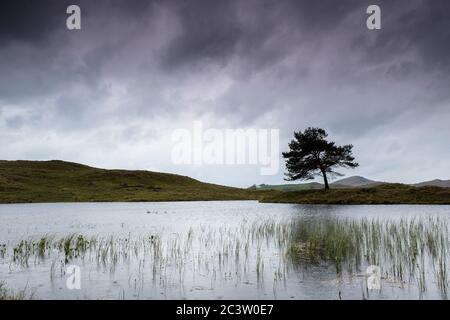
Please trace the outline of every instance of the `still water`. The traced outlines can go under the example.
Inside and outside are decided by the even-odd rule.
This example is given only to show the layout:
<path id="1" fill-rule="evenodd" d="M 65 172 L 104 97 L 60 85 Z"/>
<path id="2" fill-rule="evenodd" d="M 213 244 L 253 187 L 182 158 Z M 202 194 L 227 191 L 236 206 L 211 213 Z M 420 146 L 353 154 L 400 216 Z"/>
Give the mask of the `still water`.
<path id="1" fill-rule="evenodd" d="M 0 279 L 10 290 L 30 292 L 36 299 L 340 299 L 443 299 L 431 275 L 427 275 L 428 288 L 421 291 L 414 280 L 407 283 L 382 279 L 380 290 L 368 290 L 364 269 L 338 275 L 334 267 L 325 263 L 315 263 L 306 268 L 300 268 L 288 253 L 298 221 L 306 218 L 319 221 L 323 219 L 371 220 L 396 221 L 419 218 L 436 217 L 445 220 L 450 218 L 450 206 L 412 206 L 408 205 L 350 206 L 276 204 L 264 204 L 253 201 L 213 201 L 209 202 L 109 203 L 13 204 L 0 204 Z M 80 289 L 69 289 L 67 285 L 68 275 L 65 270 L 70 264 L 79 267 Z"/>

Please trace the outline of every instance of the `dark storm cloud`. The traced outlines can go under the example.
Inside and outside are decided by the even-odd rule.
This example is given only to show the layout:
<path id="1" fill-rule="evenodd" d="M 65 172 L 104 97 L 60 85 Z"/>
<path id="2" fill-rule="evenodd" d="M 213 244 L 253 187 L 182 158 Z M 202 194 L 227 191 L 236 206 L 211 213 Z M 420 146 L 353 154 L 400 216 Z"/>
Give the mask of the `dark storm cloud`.
<path id="1" fill-rule="evenodd" d="M 0 101 L 16 102 L 20 100 L 31 100 L 53 94 L 63 93 L 75 86 L 85 86 L 102 93 L 104 85 L 102 81 L 104 63 L 110 60 L 115 53 L 128 45 L 133 39 L 129 34 L 141 32 L 142 25 L 152 15 L 152 6 L 159 2 L 141 1 L 122 1 L 118 0 L 98 1 L 43 0 L 33 1 L 20 0 L 16 1 L 1 1 L 0 38 Z M 82 9 L 82 20 L 83 30 L 72 32 L 66 29 L 66 8 L 71 4 L 78 4 Z M 115 34 L 122 27 L 128 29 L 128 35 Z"/>
<path id="2" fill-rule="evenodd" d="M 68 6 L 74 4 L 86 9 L 87 18 L 97 19 L 90 14 L 111 15 L 113 18 L 124 17 L 131 19 L 138 19 L 144 15 L 147 14 L 152 1 L 139 1 L 103 0 L 97 1 L 81 0 L 5 0 L 0 2 L 0 11 L 2 14 L 0 22 L 0 43 L 4 46 L 6 41 L 24 41 L 33 43 L 37 43 L 48 38 L 52 34 L 56 32 L 65 26 L 67 16 L 64 14 Z"/>
<path id="3" fill-rule="evenodd" d="M 178 16 L 181 32 L 169 45 L 162 56 L 164 65 L 170 68 L 181 66 L 214 61 L 223 64 L 234 55 L 242 55 L 252 59 L 252 63 L 259 66 L 267 65 L 266 59 L 273 62 L 282 57 L 283 53 L 298 41 L 302 41 L 316 37 L 332 28 L 354 10 L 362 7 L 361 2 L 356 0 L 340 1 L 325 0 L 324 1 L 213 1 L 196 0 L 175 3 L 170 7 Z M 287 33 L 288 37 L 280 40 L 284 41 L 282 45 L 268 53 L 264 45 L 270 37 L 277 36 L 279 32 Z"/>
<path id="4" fill-rule="evenodd" d="M 306 40 L 317 43 L 323 40 L 322 36 L 336 28 L 351 15 L 355 15 L 355 20 L 359 26 L 364 26 L 366 17 L 365 10 L 369 4 L 379 4 L 383 12 L 383 31 L 373 32 L 363 28 L 348 29 L 345 36 L 351 38 L 349 50 L 358 50 L 365 53 L 367 62 L 377 63 L 411 50 L 420 52 L 424 62 L 440 67 L 449 65 L 450 33 L 450 6 L 446 0 L 426 1 L 398 1 L 333 0 L 311 1 L 189 1 L 172 4 L 171 8 L 177 15 L 182 32 L 178 37 L 174 38 L 162 56 L 165 64 L 172 66 L 179 66 L 216 59 L 219 64 L 235 54 L 248 55 L 252 60 L 265 59 L 263 46 L 265 42 L 284 27 L 285 35 L 279 39 L 284 53 L 290 48 L 296 48 L 299 43 Z"/>
<path id="5" fill-rule="evenodd" d="M 58 23 L 64 23 L 64 17 L 56 13 L 65 9 L 63 1 L 46 1 L 18 0 L 14 1 L 10 0 L 0 2 L 0 10 L 1 14 L 0 25 L 0 46 L 8 45 L 12 41 L 23 41 L 38 44 L 47 39 L 54 31 L 58 27 Z"/>
<path id="6" fill-rule="evenodd" d="M 364 26 L 366 17 L 365 8 L 374 1 L 351 0 L 335 1 L 331 0 L 313 1 L 207 1 L 203 0 L 185 1 L 50 1 L 5 1 L 1 3 L 0 40 L 3 50 L 13 41 L 19 41 L 38 46 L 36 55 L 43 54 L 42 66 L 55 62 L 52 58 L 73 38 L 78 37 L 64 30 L 66 16 L 63 14 L 68 4 L 79 4 L 83 9 L 83 28 L 96 35 L 97 39 L 90 39 L 92 45 L 97 41 L 98 48 L 82 57 L 92 73 L 97 72 L 110 53 L 118 51 L 115 46 L 126 46 L 133 40 L 133 36 L 104 43 L 109 32 L 121 24 L 133 28 L 135 38 L 146 30 L 144 22 L 153 18 L 154 7 L 166 8 L 175 15 L 174 26 L 179 32 L 164 45 L 154 57 L 163 68 L 163 72 L 173 72 L 179 68 L 194 68 L 199 64 L 209 63 L 225 66 L 233 59 L 240 59 L 244 70 L 240 75 L 244 77 L 254 69 L 261 72 L 261 68 L 270 67 L 296 51 L 309 50 L 305 53 L 313 55 L 324 45 L 324 37 L 340 26 L 352 15 L 357 24 Z M 360 63 L 378 64 L 415 51 L 420 56 L 413 61 L 400 61 L 389 68 L 388 75 L 405 79 L 415 72 L 428 72 L 432 67 L 447 71 L 449 67 L 450 33 L 449 4 L 445 1 L 395 1 L 375 1 L 383 9 L 383 31 L 371 32 L 364 28 L 342 29 L 346 34 L 335 34 L 348 42 L 348 52 L 355 51 L 365 56 Z M 65 37 L 58 37 L 58 43 L 42 43 L 63 32 Z M 296 65 L 300 74 L 306 72 L 308 67 Z M 152 46 L 150 37 L 148 45 Z"/>
<path id="7" fill-rule="evenodd" d="M 370 31 L 367 31 L 362 35 L 355 39 L 355 49 L 365 51 L 372 60 L 378 62 L 396 55 L 406 54 L 411 51 L 417 51 L 420 55 L 421 60 L 416 62 L 422 63 L 429 67 L 433 67 L 444 68 L 447 72 L 450 65 L 450 58 L 448 54 L 450 50 L 450 6 L 448 2 L 444 0 L 428 1 L 413 1 L 409 2 L 396 0 L 398 1 L 388 1 L 382 2 L 383 14 L 383 23 L 384 31 L 372 35 L 376 39 L 372 39 Z"/>
<path id="8" fill-rule="evenodd" d="M 176 12 L 181 31 L 179 35 L 173 39 L 164 51 L 162 55 L 163 64 L 169 69 L 194 62 L 207 62 L 211 60 L 220 63 L 229 56 L 233 54 L 236 45 L 242 35 L 243 30 L 240 27 L 237 19 L 236 4 L 232 1 L 183 1 L 172 3 L 171 8 Z"/>
<path id="9" fill-rule="evenodd" d="M 434 108 L 429 104 L 448 99 L 450 56 L 450 5 L 444 1 L 337 1 L 226 1 L 214 6 L 212 1 L 195 1 L 172 4 L 171 9 L 178 17 L 177 22 L 180 33 L 169 42 L 160 53 L 162 72 L 194 72 L 208 65 L 215 64 L 222 68 L 232 65 L 231 74 L 237 82 L 216 106 L 216 110 L 223 113 L 238 112 L 243 124 L 280 104 L 280 94 L 271 97 L 265 92 L 266 100 L 255 99 L 255 91 L 248 100 L 250 89 L 246 83 L 249 77 L 268 69 L 268 75 L 279 77 L 287 92 L 296 87 L 294 95 L 309 95 L 311 88 L 306 91 L 305 78 L 318 71 L 311 67 L 320 51 L 323 67 L 320 77 L 324 84 L 338 87 L 353 86 L 363 92 L 378 82 L 410 83 L 424 88 L 422 99 L 428 98 L 420 105 L 399 105 L 395 99 L 391 99 L 392 108 L 380 109 L 381 114 L 372 116 L 374 125 L 379 124 L 377 117 L 382 119 L 388 114 L 401 115 L 401 108 Z M 382 30 L 376 32 L 365 29 L 366 7 L 375 3 L 382 7 Z M 278 64 L 285 59 L 299 55 L 284 71 Z M 321 104 L 322 96 L 312 101 L 318 110 L 324 109 Z M 371 72 L 361 72 L 365 69 L 371 69 Z M 324 103 L 335 104 L 336 100 Z M 403 90 L 409 90 L 406 84 Z"/>

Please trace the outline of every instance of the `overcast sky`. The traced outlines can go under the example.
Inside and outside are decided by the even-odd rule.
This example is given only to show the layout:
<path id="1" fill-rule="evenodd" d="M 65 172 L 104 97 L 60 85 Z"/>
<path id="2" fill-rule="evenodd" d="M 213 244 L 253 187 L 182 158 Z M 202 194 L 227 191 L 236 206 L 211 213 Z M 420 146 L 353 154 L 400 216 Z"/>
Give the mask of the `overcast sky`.
<path id="1" fill-rule="evenodd" d="M 276 128 L 280 130 L 280 151 L 285 151 L 294 131 L 302 130 L 309 126 L 323 127 L 338 144 L 354 144 L 354 154 L 361 167 L 355 170 L 341 172 L 347 175 L 362 175 L 373 179 L 408 183 L 437 178 L 450 179 L 450 3 L 446 0 L 405 0 L 401 1 L 357 0 L 286 1 L 282 0 L 202 1 L 43 1 L 2 0 L 0 6 L 0 159 L 23 159 L 36 160 L 59 159 L 106 168 L 144 169 L 183 174 L 208 182 L 237 186 L 248 186 L 255 183 L 283 183 L 284 165 L 275 176 L 260 176 L 260 167 L 253 165 L 174 165 L 171 160 L 173 129 L 192 128 L 194 120 L 201 120 L 205 127 L 222 129 L 245 128 Z M 69 31 L 66 27 L 66 8 L 70 3 L 81 6 L 82 30 Z M 366 9 L 371 3 L 381 6 L 382 30 L 366 29 Z"/>

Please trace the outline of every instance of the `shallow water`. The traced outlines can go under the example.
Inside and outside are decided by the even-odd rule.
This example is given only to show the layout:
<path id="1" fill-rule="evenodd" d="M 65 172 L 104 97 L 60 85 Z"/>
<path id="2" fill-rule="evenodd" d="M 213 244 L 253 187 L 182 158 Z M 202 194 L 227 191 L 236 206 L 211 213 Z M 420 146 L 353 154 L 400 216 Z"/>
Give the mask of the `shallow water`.
<path id="1" fill-rule="evenodd" d="M 446 219 L 450 217 L 450 206 L 414 206 L 406 205 L 354 206 L 263 204 L 253 201 L 213 201 L 209 202 L 130 203 L 95 203 L 27 204 L 0 205 L 0 245 L 4 244 L 7 248 L 4 256 L 0 258 L 0 281 L 4 281 L 10 289 L 32 292 L 35 298 L 46 299 L 339 299 L 360 299 L 364 297 L 371 299 L 438 299 L 442 297 L 431 281 L 430 288 L 421 294 L 414 283 L 400 286 L 397 282 L 383 281 L 381 290 L 366 290 L 366 278 L 359 274 L 338 276 L 332 267 L 322 264 L 305 269 L 295 267 L 286 253 L 295 221 L 307 217 L 311 219 L 325 219 L 331 217 L 355 219 L 387 219 L 395 221 L 404 218 L 436 216 Z M 12 250 L 20 240 L 37 240 L 44 236 L 55 239 L 66 237 L 71 234 L 81 234 L 87 238 L 96 238 L 99 244 L 97 248 L 67 262 L 58 250 L 49 250 L 45 257 L 30 256 L 26 264 L 14 262 L 12 258 Z M 81 290 L 69 290 L 66 285 L 68 275 L 64 273 L 67 265 L 78 265 L 81 272 Z M 104 251 L 111 236 L 117 245 Z M 153 236 L 158 238 L 158 248 L 149 238 Z M 102 258 L 99 252 L 106 252 Z"/>

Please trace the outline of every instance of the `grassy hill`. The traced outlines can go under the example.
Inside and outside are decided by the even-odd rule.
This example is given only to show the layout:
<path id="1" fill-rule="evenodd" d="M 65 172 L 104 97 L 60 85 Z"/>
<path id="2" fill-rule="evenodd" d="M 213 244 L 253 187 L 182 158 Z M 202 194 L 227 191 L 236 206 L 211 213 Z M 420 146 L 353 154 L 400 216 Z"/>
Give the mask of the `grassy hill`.
<path id="1" fill-rule="evenodd" d="M 450 204 L 450 188 L 443 188 L 431 186 L 420 187 L 416 187 L 400 184 L 383 184 L 374 187 L 358 188 L 348 188 L 332 189 L 328 191 L 320 190 L 309 190 L 268 194 L 260 202 L 283 203 L 321 204 Z"/>
<path id="2" fill-rule="evenodd" d="M 112 201 L 170 201 L 193 200 L 232 200 L 257 199 L 265 192 L 241 189 L 205 183 L 188 177 L 179 175 L 146 171 L 113 170 L 99 169 L 79 164 L 54 160 L 56 161 L 0 161 L 0 203 L 47 202 Z"/>

